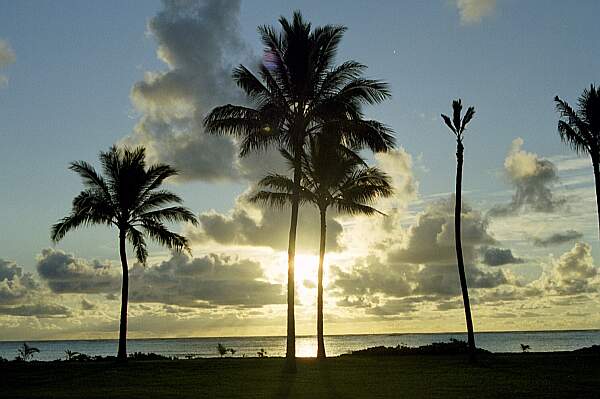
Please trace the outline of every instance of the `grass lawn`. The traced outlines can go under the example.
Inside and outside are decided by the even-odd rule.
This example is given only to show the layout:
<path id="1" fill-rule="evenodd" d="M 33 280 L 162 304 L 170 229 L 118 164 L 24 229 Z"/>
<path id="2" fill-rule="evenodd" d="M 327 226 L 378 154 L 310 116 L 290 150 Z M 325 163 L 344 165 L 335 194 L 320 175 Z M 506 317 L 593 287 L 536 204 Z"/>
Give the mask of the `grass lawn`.
<path id="1" fill-rule="evenodd" d="M 482 359 L 478 365 L 470 365 L 464 357 L 453 356 L 337 357 L 320 363 L 312 359 L 299 359 L 297 375 L 283 374 L 283 358 L 242 358 L 165 361 L 131 361 L 125 365 L 118 365 L 110 362 L 0 363 L 0 398 L 274 398 L 489 398 L 600 398 L 600 357 L 591 355 L 529 353 L 525 354 L 495 354 Z"/>

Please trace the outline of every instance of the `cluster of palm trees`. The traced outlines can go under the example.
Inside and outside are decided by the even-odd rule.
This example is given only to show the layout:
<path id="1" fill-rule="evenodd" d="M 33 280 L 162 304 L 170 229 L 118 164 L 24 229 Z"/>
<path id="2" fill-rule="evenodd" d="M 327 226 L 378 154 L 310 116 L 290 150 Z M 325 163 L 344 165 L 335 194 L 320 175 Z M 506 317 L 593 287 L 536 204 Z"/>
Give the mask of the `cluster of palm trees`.
<path id="1" fill-rule="evenodd" d="M 309 204 L 318 208 L 321 225 L 317 295 L 317 358 L 326 358 L 323 334 L 323 266 L 326 247 L 326 229 L 327 211 L 332 208 L 339 213 L 372 215 L 379 212 L 373 205 L 377 199 L 390 196 L 393 192 L 388 175 L 366 163 L 361 154 L 366 150 L 385 153 L 395 146 L 392 129 L 378 121 L 365 119 L 363 106 L 381 103 L 391 96 L 386 82 L 364 78 L 365 65 L 352 61 L 333 64 L 346 27 L 329 25 L 314 28 L 296 11 L 291 20 L 280 17 L 280 31 L 270 26 L 262 26 L 258 29 L 266 54 L 257 76 L 242 64 L 233 71 L 233 79 L 247 95 L 249 106 L 226 104 L 215 108 L 206 117 L 204 123 L 209 134 L 230 135 L 237 139 L 242 157 L 252 152 L 273 148 L 278 149 L 288 164 L 292 175 L 270 174 L 259 181 L 250 201 L 280 208 L 290 205 L 291 211 L 288 252 L 286 369 L 295 371 L 294 265 L 298 216 L 301 204 Z M 163 163 L 146 166 L 144 148 L 113 148 L 100 154 L 102 175 L 86 162 L 73 162 L 69 168 L 81 176 L 86 187 L 73 201 L 71 214 L 52 226 L 52 240 L 57 243 L 69 231 L 82 226 L 98 224 L 116 227 L 119 232 L 119 245 L 123 274 L 118 359 L 126 360 L 128 273 L 126 241 L 131 243 L 138 261 L 144 264 L 147 258 L 146 237 L 175 250 L 189 250 L 188 239 L 169 230 L 164 222 L 198 223 L 192 212 L 181 206 L 182 200 L 172 192 L 160 188 L 165 180 L 178 172 Z M 590 153 L 593 164 L 600 213 L 600 92 L 593 86 L 580 97 L 580 108 L 577 112 L 556 96 L 557 109 L 562 114 L 558 129 L 562 139 L 577 151 Z M 452 102 L 452 117 L 441 115 L 444 122 L 457 138 L 457 163 L 455 217 L 455 239 L 458 269 L 465 311 L 470 356 L 475 357 L 475 341 L 461 243 L 461 200 L 464 132 L 476 112 L 472 106 L 463 115 L 461 99 Z"/>

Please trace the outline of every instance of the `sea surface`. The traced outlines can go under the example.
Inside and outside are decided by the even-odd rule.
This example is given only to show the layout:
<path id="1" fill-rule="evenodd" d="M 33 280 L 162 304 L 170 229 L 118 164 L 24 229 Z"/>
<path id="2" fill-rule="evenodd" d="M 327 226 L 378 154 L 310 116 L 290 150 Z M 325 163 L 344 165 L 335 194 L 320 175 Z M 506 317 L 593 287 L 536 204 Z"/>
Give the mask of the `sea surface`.
<path id="1" fill-rule="evenodd" d="M 277 337 L 235 337 L 136 339 L 128 340 L 128 352 L 151 352 L 163 355 L 184 358 L 187 354 L 202 357 L 218 357 L 217 348 L 218 342 L 236 350 L 234 357 L 250 356 L 255 357 L 262 348 L 268 356 L 285 356 L 285 337 Z M 532 351 L 538 352 L 555 351 L 567 351 L 600 344 L 600 330 L 581 331 L 498 332 L 475 333 L 477 346 L 493 352 L 521 352 L 520 344 L 530 345 Z M 376 346 L 390 346 L 405 345 L 413 347 L 438 342 L 445 342 L 452 338 L 466 341 L 466 333 L 441 333 L 419 334 L 411 333 L 406 334 L 338 335 L 325 337 L 327 356 L 336 356 L 355 350 Z M 90 355 L 115 355 L 117 350 L 117 340 L 55 340 L 53 341 L 27 341 L 29 345 L 36 347 L 41 351 L 33 358 L 46 361 L 64 358 L 66 349 Z M 316 357 L 316 338 L 312 336 L 297 337 L 297 357 Z M 16 355 L 17 348 L 23 343 L 14 341 L 0 341 L 0 356 L 12 360 Z"/>

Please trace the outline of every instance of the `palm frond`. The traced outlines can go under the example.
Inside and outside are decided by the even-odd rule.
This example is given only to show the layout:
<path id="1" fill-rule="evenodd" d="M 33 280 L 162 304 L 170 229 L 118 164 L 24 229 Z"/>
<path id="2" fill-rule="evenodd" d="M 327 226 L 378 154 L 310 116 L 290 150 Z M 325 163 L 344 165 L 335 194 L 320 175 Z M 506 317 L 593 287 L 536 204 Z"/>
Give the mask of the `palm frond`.
<path id="1" fill-rule="evenodd" d="M 137 260 L 143 265 L 145 265 L 147 260 L 148 254 L 146 247 L 145 239 L 144 238 L 142 232 L 134 228 L 135 227 L 131 227 L 127 229 L 127 237 L 131 243 L 134 248 Z"/>
<path id="2" fill-rule="evenodd" d="M 177 251 L 185 251 L 191 254 L 191 250 L 187 238 L 176 233 L 169 231 L 161 222 L 152 221 L 148 219 L 144 219 L 142 222 L 141 227 L 150 238 L 161 245 Z"/>

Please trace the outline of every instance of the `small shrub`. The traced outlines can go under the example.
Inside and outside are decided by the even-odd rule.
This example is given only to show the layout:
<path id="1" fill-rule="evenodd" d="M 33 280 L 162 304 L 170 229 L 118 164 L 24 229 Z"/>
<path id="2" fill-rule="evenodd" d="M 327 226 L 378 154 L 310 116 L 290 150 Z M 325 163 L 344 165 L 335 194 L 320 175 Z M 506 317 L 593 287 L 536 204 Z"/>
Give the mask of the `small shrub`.
<path id="1" fill-rule="evenodd" d="M 530 345 L 524 344 L 520 344 L 523 354 L 524 353 L 528 352 L 531 349 Z"/>
<path id="2" fill-rule="evenodd" d="M 222 357 L 228 352 L 228 350 L 223 344 L 219 343 L 218 342 L 217 349 L 218 352 L 221 358 Z"/>
<path id="3" fill-rule="evenodd" d="M 35 353 L 39 353 L 40 351 L 38 348 L 29 346 L 26 342 L 24 342 L 21 347 L 20 346 L 17 350 L 18 356 L 14 359 L 17 361 L 27 361 L 32 360 Z"/>
<path id="4" fill-rule="evenodd" d="M 258 357 L 260 358 L 267 357 L 267 353 L 262 347 L 261 350 L 257 352 Z"/>

